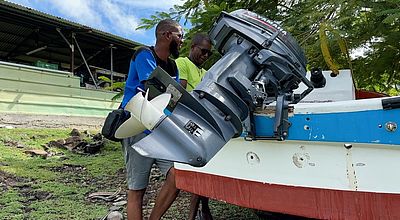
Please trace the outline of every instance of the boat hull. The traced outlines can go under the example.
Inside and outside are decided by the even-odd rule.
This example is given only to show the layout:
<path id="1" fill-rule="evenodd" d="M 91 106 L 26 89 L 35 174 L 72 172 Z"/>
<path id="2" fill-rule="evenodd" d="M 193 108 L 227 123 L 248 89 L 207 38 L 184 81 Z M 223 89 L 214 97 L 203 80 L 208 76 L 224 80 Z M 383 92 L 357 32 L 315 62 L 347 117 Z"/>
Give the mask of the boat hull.
<path id="1" fill-rule="evenodd" d="M 204 168 L 196 168 L 181 164 L 176 164 L 176 183 L 178 188 L 201 195 L 245 207 L 261 210 L 321 219 L 400 219 L 400 187 L 399 182 L 400 178 L 396 171 L 400 164 L 400 152 L 395 145 L 356 144 L 347 150 L 343 143 L 288 141 L 283 142 L 269 141 L 253 141 L 249 142 L 242 139 L 235 139 L 229 142 Z"/>
<path id="2" fill-rule="evenodd" d="M 397 126 L 400 122 L 400 109 L 383 107 L 383 100 L 379 99 L 363 100 L 313 104 L 313 103 L 295 105 L 293 113 L 288 118 L 292 125 L 289 129 L 289 137 L 286 141 L 260 140 L 247 141 L 243 138 L 231 139 L 205 167 L 198 168 L 176 163 L 176 183 L 178 188 L 198 194 L 241 206 L 262 210 L 321 219 L 400 219 L 400 177 L 398 170 L 400 166 L 400 136 Z M 255 115 L 256 135 L 266 137 L 272 133 L 274 114 L 268 111 Z M 387 100 L 397 107 L 398 98 Z"/>
<path id="3" fill-rule="evenodd" d="M 176 170 L 176 183 L 178 188 L 201 195 L 236 205 L 255 209 L 321 219 L 400 219 L 400 195 L 391 193 L 382 193 L 351 191 L 338 190 L 291 186 L 265 183 L 203 173 L 184 170 Z"/>

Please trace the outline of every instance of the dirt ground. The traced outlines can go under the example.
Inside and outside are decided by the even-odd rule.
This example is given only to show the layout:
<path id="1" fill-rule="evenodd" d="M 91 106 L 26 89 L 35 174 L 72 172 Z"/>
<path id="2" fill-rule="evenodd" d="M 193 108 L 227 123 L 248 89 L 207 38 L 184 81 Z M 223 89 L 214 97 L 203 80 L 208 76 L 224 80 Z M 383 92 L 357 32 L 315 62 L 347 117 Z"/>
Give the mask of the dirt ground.
<path id="1" fill-rule="evenodd" d="M 9 126 L 17 128 L 75 128 L 79 130 L 84 130 L 88 129 L 93 130 L 100 130 L 105 118 L 99 117 L 90 117 L 68 116 L 46 115 L 20 114 L 7 113 L 0 113 L 0 128 L 3 127 Z"/>

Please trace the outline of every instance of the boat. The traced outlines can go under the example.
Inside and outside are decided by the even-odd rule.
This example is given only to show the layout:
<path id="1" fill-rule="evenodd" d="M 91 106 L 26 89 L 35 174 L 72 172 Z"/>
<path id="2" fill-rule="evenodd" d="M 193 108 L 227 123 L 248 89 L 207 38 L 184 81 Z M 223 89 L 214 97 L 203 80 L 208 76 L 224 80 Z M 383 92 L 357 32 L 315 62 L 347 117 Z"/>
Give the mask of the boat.
<path id="1" fill-rule="evenodd" d="M 400 193 L 399 176 L 396 171 L 400 164 L 400 136 L 398 128 L 400 120 L 400 97 L 392 97 L 364 99 L 356 99 L 350 71 L 343 70 L 337 77 L 330 77 L 330 71 L 324 71 L 327 81 L 326 87 L 314 90 L 304 101 L 293 106 L 293 112 L 288 116 L 291 123 L 288 137 L 285 141 L 269 140 L 249 140 L 241 137 L 230 140 L 205 166 L 200 168 L 180 163 L 175 163 L 177 187 L 183 190 L 236 205 L 254 209 L 319 219 L 400 219 Z M 275 110 L 268 108 L 256 114 L 257 136 L 271 136 Z"/>
<path id="2" fill-rule="evenodd" d="M 177 187 L 185 191 L 233 204 L 258 210 L 281 213 L 317 219 L 400 219 L 400 176 L 396 173 L 400 165 L 400 135 L 398 127 L 400 120 L 400 97 L 389 97 L 379 94 L 359 92 L 355 89 L 350 70 L 340 70 L 339 75 L 313 68 L 307 75 L 304 54 L 293 38 L 278 25 L 266 18 L 245 10 L 240 10 L 230 13 L 222 13 L 210 32 L 215 48 L 224 56 L 209 69 L 202 82 L 189 94 L 158 68 L 149 78 L 150 90 L 140 101 L 142 108 L 132 113 L 139 122 L 153 133 L 131 146 L 144 156 L 175 161 Z M 171 101 L 167 95 L 162 105 L 145 101 L 152 95 L 159 98 L 162 93 L 172 93 Z M 161 109 L 169 101 L 170 114 L 162 116 Z M 157 112 L 157 117 L 147 117 L 148 121 L 140 121 L 147 112 Z"/>

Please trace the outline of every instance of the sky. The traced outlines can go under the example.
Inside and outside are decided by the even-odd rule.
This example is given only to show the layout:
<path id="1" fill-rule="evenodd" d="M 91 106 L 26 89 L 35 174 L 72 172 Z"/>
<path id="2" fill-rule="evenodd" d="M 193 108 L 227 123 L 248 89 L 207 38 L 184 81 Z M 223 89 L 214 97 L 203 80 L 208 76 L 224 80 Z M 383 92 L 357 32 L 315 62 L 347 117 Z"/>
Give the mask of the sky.
<path id="1" fill-rule="evenodd" d="M 172 6 L 177 4 L 179 5 L 183 4 L 184 0 L 8 0 L 8 1 L 32 8 L 37 10 L 43 12 L 94 28 L 135 41 L 147 45 L 153 45 L 155 42 L 154 29 L 148 30 L 136 30 L 141 18 L 148 18 L 157 11 L 168 11 Z"/>

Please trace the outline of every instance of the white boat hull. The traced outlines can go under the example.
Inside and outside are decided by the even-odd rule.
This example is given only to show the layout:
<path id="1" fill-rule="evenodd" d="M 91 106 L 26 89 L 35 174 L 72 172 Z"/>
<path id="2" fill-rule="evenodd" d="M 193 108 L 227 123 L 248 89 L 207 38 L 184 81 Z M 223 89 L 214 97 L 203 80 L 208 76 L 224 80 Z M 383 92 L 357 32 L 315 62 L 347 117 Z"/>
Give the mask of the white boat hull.
<path id="1" fill-rule="evenodd" d="M 178 188 L 198 194 L 241 206 L 262 210 L 277 212 L 322 219 L 400 219 L 400 213 L 400 176 L 397 171 L 400 166 L 400 150 L 398 146 L 372 145 L 354 144 L 351 149 L 346 149 L 342 143 L 315 143 L 295 141 L 289 141 L 282 143 L 271 141 L 264 141 L 248 142 L 241 139 L 235 139 L 230 142 L 203 168 L 195 168 L 181 164 L 176 164 L 176 181 Z"/>
<path id="2" fill-rule="evenodd" d="M 242 138 L 236 138 L 227 143 L 205 167 L 197 168 L 182 164 L 175 164 L 176 172 L 176 181 L 178 188 L 191 192 L 246 207 L 262 210 L 322 219 L 400 219 L 400 175 L 398 171 L 400 167 L 400 134 L 398 129 L 390 130 L 390 124 L 397 126 L 400 122 L 400 109 L 382 108 L 382 99 L 356 100 L 338 102 L 294 105 L 294 113 L 288 117 L 292 125 L 289 131 L 289 138 L 285 141 L 261 140 L 247 141 Z M 257 135 L 268 136 L 271 129 L 273 116 L 267 113 L 256 116 Z"/>

